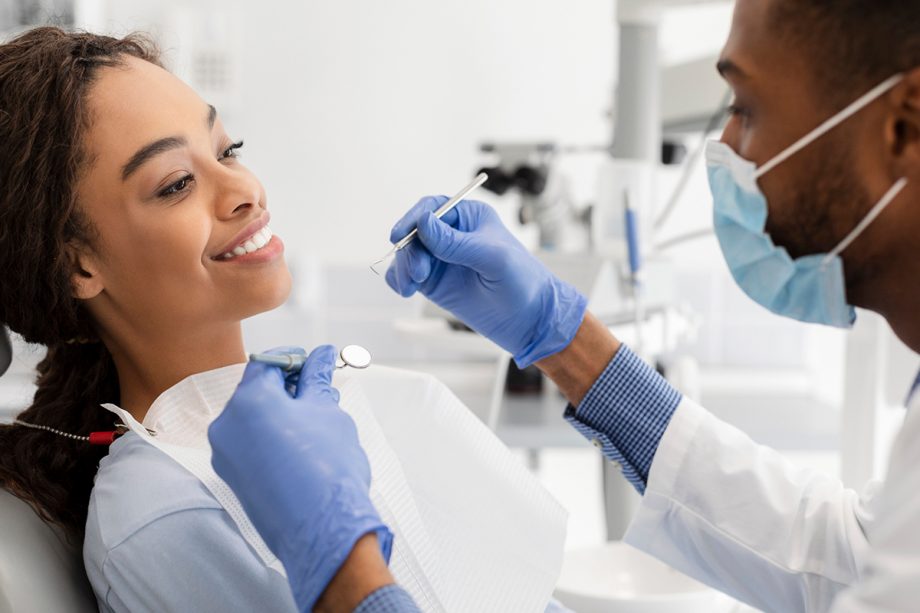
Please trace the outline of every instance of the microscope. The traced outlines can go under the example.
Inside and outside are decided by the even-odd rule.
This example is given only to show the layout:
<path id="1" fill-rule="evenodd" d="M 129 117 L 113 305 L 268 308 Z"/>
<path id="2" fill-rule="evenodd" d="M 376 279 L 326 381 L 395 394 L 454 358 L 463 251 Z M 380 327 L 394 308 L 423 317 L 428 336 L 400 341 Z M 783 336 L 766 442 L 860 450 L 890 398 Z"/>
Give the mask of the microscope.
<path id="1" fill-rule="evenodd" d="M 521 225 L 534 224 L 539 230 L 539 250 L 552 252 L 564 249 L 572 242 L 570 235 L 574 232 L 579 232 L 587 238 L 588 214 L 576 210 L 566 179 L 556 166 L 560 150 L 554 142 L 485 142 L 480 147 L 480 151 L 490 159 L 491 164 L 480 170 L 490 177 L 482 187 L 500 197 L 512 191 L 520 197 L 518 215 Z M 580 244 L 585 241 L 576 239 Z"/>

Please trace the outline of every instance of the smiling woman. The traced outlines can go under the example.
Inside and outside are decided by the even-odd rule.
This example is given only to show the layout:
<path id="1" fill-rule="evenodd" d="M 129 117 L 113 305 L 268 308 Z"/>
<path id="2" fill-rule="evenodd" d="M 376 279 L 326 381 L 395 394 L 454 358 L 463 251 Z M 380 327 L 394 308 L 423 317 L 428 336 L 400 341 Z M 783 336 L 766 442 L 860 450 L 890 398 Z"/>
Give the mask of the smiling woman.
<path id="1" fill-rule="evenodd" d="M 81 299 L 95 324 L 98 335 L 111 352 L 118 368 L 122 406 L 140 418 L 158 394 L 188 375 L 243 360 L 240 320 L 283 303 L 290 289 L 290 277 L 282 257 L 282 242 L 266 229 L 269 219 L 263 186 L 236 158 L 241 143 L 230 140 L 215 110 L 178 79 L 154 63 L 135 57 L 124 57 L 121 66 L 103 71 L 87 95 L 88 123 L 82 140 L 89 159 L 75 188 L 77 204 L 96 230 L 96 241 L 72 252 L 80 273 L 72 277 L 77 298 Z M 174 355 L 189 356 L 177 362 Z"/>
<path id="2" fill-rule="evenodd" d="M 115 418 L 99 404 L 116 402 L 141 422 L 153 401 L 164 391 L 190 375 L 245 361 L 240 320 L 276 307 L 286 299 L 291 285 L 280 239 L 270 231 L 265 190 L 237 158 L 242 142 L 229 138 L 216 109 L 161 66 L 155 45 L 139 35 L 117 38 L 38 27 L 0 46 L 0 274 L 0 319 L 27 341 L 47 346 L 47 355 L 38 368 L 38 388 L 32 405 L 17 419 L 77 435 L 113 429 Z M 109 452 L 32 427 L 0 426 L 0 485 L 31 504 L 44 519 L 59 526 L 75 544 L 83 543 L 88 573 L 103 610 L 228 610 L 213 599 L 221 593 L 239 610 L 291 610 L 294 606 L 285 579 L 259 565 L 222 510 L 193 477 L 130 433 L 117 440 Z M 234 570 L 214 566 L 213 589 L 199 589 L 209 581 L 192 538 L 215 559 L 233 558 Z M 184 549 L 146 545 L 165 542 L 184 542 Z"/>

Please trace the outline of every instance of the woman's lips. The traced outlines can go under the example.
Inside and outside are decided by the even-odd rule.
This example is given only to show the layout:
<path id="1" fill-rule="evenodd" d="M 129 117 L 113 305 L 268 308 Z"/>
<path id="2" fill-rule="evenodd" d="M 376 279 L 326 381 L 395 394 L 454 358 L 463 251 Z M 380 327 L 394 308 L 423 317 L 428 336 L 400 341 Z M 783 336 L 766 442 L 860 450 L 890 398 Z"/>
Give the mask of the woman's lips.
<path id="1" fill-rule="evenodd" d="M 245 253 L 246 254 L 228 258 L 218 257 L 213 261 L 226 264 L 255 264 L 269 262 L 280 256 L 284 250 L 284 245 L 280 238 L 276 235 L 272 235 L 269 241 L 262 247 L 254 251 Z"/>
<path id="2" fill-rule="evenodd" d="M 229 242 L 211 259 L 220 259 L 227 253 L 231 252 L 269 224 L 270 218 L 270 213 L 266 210 L 261 213 L 258 217 L 250 222 Z"/>
<path id="3" fill-rule="evenodd" d="M 266 246 L 274 235 L 268 226 L 264 226 L 251 235 L 240 240 L 238 244 L 231 249 L 221 254 L 213 259 L 223 259 L 227 260 L 254 252 Z"/>

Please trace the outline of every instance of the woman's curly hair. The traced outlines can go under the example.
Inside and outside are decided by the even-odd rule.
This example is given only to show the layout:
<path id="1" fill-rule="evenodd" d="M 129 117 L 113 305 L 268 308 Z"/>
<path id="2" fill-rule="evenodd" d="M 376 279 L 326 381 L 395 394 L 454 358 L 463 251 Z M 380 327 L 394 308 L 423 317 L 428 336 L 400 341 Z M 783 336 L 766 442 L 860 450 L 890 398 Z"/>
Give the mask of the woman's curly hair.
<path id="1" fill-rule="evenodd" d="M 88 125 L 87 95 L 102 68 L 122 65 L 128 56 L 160 65 L 159 51 L 151 41 L 137 34 L 119 38 L 63 30 L 55 27 L 40 27 L 26 32 L 0 46 L 0 321 L 29 342 L 47 346 L 47 354 L 38 366 L 37 388 L 32 405 L 17 418 L 84 436 L 93 430 L 111 430 L 114 419 L 99 403 L 119 401 L 119 385 L 113 360 L 105 345 L 98 341 L 90 315 L 73 293 L 74 248 L 93 244 L 93 227 L 81 212 L 76 196 L 76 184 L 87 161 L 82 139 Z M 30 504 L 43 519 L 62 528 L 73 543 L 82 542 L 91 490 L 99 462 L 107 451 L 42 431 L 9 424 L 0 428 L 0 485 Z"/>

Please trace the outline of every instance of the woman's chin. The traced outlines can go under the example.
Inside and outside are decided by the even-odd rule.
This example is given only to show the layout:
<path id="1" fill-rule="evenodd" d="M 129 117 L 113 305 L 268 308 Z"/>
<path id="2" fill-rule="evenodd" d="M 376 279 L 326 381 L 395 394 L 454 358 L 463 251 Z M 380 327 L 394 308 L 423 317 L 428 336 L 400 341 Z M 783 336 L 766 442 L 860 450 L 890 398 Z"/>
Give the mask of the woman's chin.
<path id="1" fill-rule="evenodd" d="M 243 319 L 274 310 L 285 303 L 291 294 L 292 286 L 292 278 L 288 270 L 284 267 L 256 288 L 250 288 L 249 299 L 245 301 L 244 313 L 240 314 Z"/>
<path id="2" fill-rule="evenodd" d="M 292 276 L 285 265 L 283 271 L 279 271 L 278 278 L 276 282 L 272 284 L 272 291 L 267 292 L 266 299 L 266 306 L 265 311 L 270 311 L 280 306 L 286 302 L 291 294 L 293 282 Z"/>

